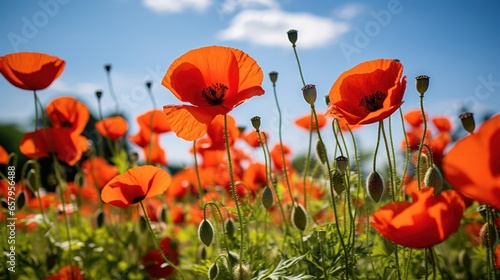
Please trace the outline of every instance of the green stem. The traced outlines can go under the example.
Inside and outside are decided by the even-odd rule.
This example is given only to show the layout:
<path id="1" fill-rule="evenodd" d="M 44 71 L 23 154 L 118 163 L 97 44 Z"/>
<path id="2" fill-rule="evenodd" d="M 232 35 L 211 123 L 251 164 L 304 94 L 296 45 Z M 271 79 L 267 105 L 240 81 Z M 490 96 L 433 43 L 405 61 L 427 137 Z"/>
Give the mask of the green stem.
<path id="1" fill-rule="evenodd" d="M 107 75 L 107 78 L 109 90 L 112 98 L 115 105 L 115 109 L 117 114 L 119 113 L 119 104 L 113 88 L 110 71 L 106 71 Z"/>
<path id="2" fill-rule="evenodd" d="M 303 188 L 304 204 L 304 208 L 307 209 L 307 176 L 308 174 L 310 161 L 312 144 L 313 128 L 313 117 L 311 113 L 310 118 L 309 139 L 307 157 L 306 155 L 305 167 L 303 175 Z"/>
<path id="3" fill-rule="evenodd" d="M 139 203 L 141 207 L 144 214 L 144 217 L 149 230 L 153 238 L 154 247 L 159 251 L 161 255 L 165 262 L 177 271 L 179 272 L 179 276 L 183 279 L 182 271 L 168 259 L 160 245 L 160 244 L 156 235 L 153 229 L 148 215 L 142 200 Z"/>
<path id="4" fill-rule="evenodd" d="M 404 118 L 403 113 L 401 108 L 400 106 L 399 110 L 402 126 L 403 133 L 405 138 L 406 149 L 405 158 L 405 163 L 402 175 L 404 176 L 406 175 L 409 163 L 410 150 L 409 143 L 405 128 L 404 123 Z M 399 189 L 402 190 L 403 190 L 403 188 L 404 180 L 401 180 L 401 183 Z M 402 194 L 401 192 L 402 197 L 404 197 Z"/>
<path id="5" fill-rule="evenodd" d="M 244 255 L 243 256 L 244 248 L 244 239 L 243 222 L 243 218 L 241 212 L 235 187 L 233 169 L 230 149 L 228 132 L 227 123 L 227 114 L 224 114 L 224 133 L 225 143 L 227 155 L 229 172 L 230 177 L 230 181 L 232 196 L 234 202 L 237 210 L 238 219 L 240 236 L 240 256 L 239 260 L 240 272 L 243 272 L 242 266 L 242 262 Z"/>
<path id="6" fill-rule="evenodd" d="M 194 140 L 193 143 L 193 151 L 194 161 L 194 165 L 197 181 L 197 188 L 198 194 L 200 201 L 200 206 L 204 204 L 204 198 L 201 181 L 198 164 L 197 155 L 196 140 Z"/>
<path id="7" fill-rule="evenodd" d="M 427 130 L 427 122 L 424 109 L 423 99 L 424 95 L 422 93 L 420 96 L 420 107 L 424 126 L 422 138 L 420 143 L 419 146 L 417 158 L 417 166 L 416 170 L 417 176 L 418 190 L 420 190 L 421 186 L 421 156 L 423 145 L 425 141 Z"/>
<path id="8" fill-rule="evenodd" d="M 374 172 L 376 169 L 376 163 L 377 155 L 379 147 L 381 135 L 381 125 L 380 121 L 379 124 L 377 136 L 377 140 L 375 149 L 374 154 L 373 164 L 372 169 Z"/>

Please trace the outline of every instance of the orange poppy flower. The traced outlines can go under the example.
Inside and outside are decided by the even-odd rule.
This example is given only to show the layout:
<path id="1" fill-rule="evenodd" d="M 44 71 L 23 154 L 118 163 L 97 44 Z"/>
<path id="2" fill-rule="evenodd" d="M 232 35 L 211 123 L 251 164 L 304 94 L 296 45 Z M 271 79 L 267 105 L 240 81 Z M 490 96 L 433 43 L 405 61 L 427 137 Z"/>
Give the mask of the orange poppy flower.
<path id="1" fill-rule="evenodd" d="M 362 126 L 363 125 L 358 124 L 354 125 L 350 125 L 341 114 L 340 114 L 332 108 L 330 108 L 328 112 L 325 114 L 327 117 L 331 117 L 334 119 L 336 118 L 338 122 L 338 126 L 340 127 L 340 131 L 343 132 L 348 132 L 358 128 Z M 335 127 L 336 133 L 340 133 L 339 132 L 336 124 Z"/>
<path id="2" fill-rule="evenodd" d="M 83 280 L 85 275 L 81 274 L 80 269 L 78 265 L 67 265 L 62 268 L 56 273 L 44 279 L 47 280 Z"/>
<path id="3" fill-rule="evenodd" d="M 104 137 L 108 137 L 112 140 L 116 140 L 125 135 L 128 129 L 128 123 L 123 117 L 119 116 L 110 117 L 96 122 L 95 126 L 99 133 Z"/>
<path id="4" fill-rule="evenodd" d="M 160 110 L 151 110 L 137 117 L 137 121 L 139 125 L 141 130 L 146 129 L 151 131 L 155 133 L 163 133 L 171 131 L 171 129 L 167 121 L 166 115 Z"/>
<path id="5" fill-rule="evenodd" d="M 86 182 L 88 186 L 95 186 L 101 189 L 112 179 L 118 174 L 118 169 L 116 166 L 108 164 L 108 162 L 103 158 L 99 157 L 96 157 L 85 160 L 80 167 L 84 174 Z"/>
<path id="6" fill-rule="evenodd" d="M 13 85 L 21 89 L 30 90 L 41 90 L 47 88 L 54 80 L 58 78 L 64 69 L 65 65 L 65 61 L 53 56 L 41 53 L 29 52 L 20 52 L 16 53 L 13 53 L 0 57 L 0 71 L 5 78 Z"/>
<path id="7" fill-rule="evenodd" d="M 225 131 L 224 122 L 224 116 L 220 115 L 214 118 L 207 128 L 207 138 L 211 140 L 206 143 L 204 148 L 212 150 L 225 150 L 225 146 L 224 129 Z M 230 146 L 234 145 L 235 140 L 239 138 L 240 131 L 236 124 L 235 119 L 231 116 L 227 114 L 227 119 L 228 141 Z"/>
<path id="8" fill-rule="evenodd" d="M 260 146 L 259 137 L 256 131 L 254 129 L 243 136 L 242 139 L 250 146 L 254 148 L 259 148 Z M 269 134 L 263 131 L 260 131 L 261 135 L 261 140 L 265 142 L 265 141 L 269 139 Z M 265 137 L 264 135 L 265 133 Z"/>
<path id="9" fill-rule="evenodd" d="M 450 119 L 446 117 L 434 117 L 433 119 L 432 117 L 432 122 L 439 132 L 447 132 L 451 131 L 452 127 L 452 125 Z"/>
<path id="10" fill-rule="evenodd" d="M 81 134 L 85 128 L 90 116 L 88 108 L 82 103 L 76 100 L 75 98 L 63 96 L 64 97 L 59 97 L 53 100 L 48 104 L 46 108 L 46 112 L 48 116 L 52 123 L 52 126 L 56 128 L 65 128 L 77 134 Z"/>
<path id="11" fill-rule="evenodd" d="M 405 201 L 399 202 L 391 202 L 380 208 L 376 212 L 372 214 L 372 222 L 370 223 L 374 229 L 386 238 L 400 245 L 413 248 L 426 248 L 440 243 L 445 240 L 452 234 L 458 230 L 465 207 L 465 203 L 457 192 L 452 190 L 442 192 L 438 195 L 434 195 L 434 188 L 425 187 L 419 191 L 413 192 L 413 203 Z"/>
<path id="12" fill-rule="evenodd" d="M 263 78 L 263 73 L 256 61 L 245 53 L 237 49 L 219 46 L 210 46 L 189 51 L 174 61 L 169 68 L 164 77 L 162 83 L 167 88 L 181 101 L 190 103 L 192 105 L 165 105 L 163 109 L 171 127 L 178 137 L 190 141 L 202 137 L 206 132 L 208 126 L 215 116 L 229 113 L 235 107 L 252 97 L 264 94 L 264 90 L 261 86 Z"/>
<path id="13" fill-rule="evenodd" d="M 350 125 L 361 124 L 368 124 L 380 121 L 388 117 L 402 105 L 402 100 L 405 90 L 407 81 L 405 76 L 401 79 L 403 70 L 403 66 L 398 60 L 384 59 L 378 59 L 364 62 L 345 72 L 340 76 L 330 89 L 329 96 L 330 101 L 329 110 L 332 114 L 340 114 Z"/>
<path id="14" fill-rule="evenodd" d="M 145 158 L 146 162 L 150 163 L 151 164 L 156 164 L 167 165 L 166 154 L 165 150 L 159 145 L 159 138 L 158 134 L 153 134 L 152 140 L 150 144 L 151 146 L 147 145 L 143 147 L 143 151 Z"/>
<path id="15" fill-rule="evenodd" d="M 88 150 L 87 138 L 80 135 L 72 135 L 67 129 L 61 128 L 48 128 L 44 129 L 40 129 L 34 132 L 26 133 L 21 140 L 19 148 L 24 155 L 30 158 L 37 158 L 48 157 L 52 154 L 55 154 L 58 160 L 66 163 L 71 166 L 75 165 L 81 158 L 83 152 Z"/>
<path id="16" fill-rule="evenodd" d="M 261 163 L 252 163 L 246 168 L 244 173 L 243 176 L 243 181 L 249 189 L 253 192 L 257 192 L 266 186 L 266 172 L 265 165 Z"/>
<path id="17" fill-rule="evenodd" d="M 443 169 L 446 180 L 457 190 L 465 196 L 491 206 L 500 211 L 500 160 L 500 145 L 500 115 L 496 115 L 484 123 L 481 127 L 471 134 L 456 142 L 455 146 L 445 155 L 443 162 Z"/>
<path id="18" fill-rule="evenodd" d="M 110 181 L 106 185 L 102 190 L 101 195 L 101 199 L 106 203 L 123 208 L 139 202 L 146 198 L 152 197 L 164 193 L 167 189 L 170 183 L 171 179 L 169 174 L 163 170 L 153 166 L 147 165 L 145 166 L 135 167 L 128 170 L 124 173 L 117 176 Z"/>
<path id="19" fill-rule="evenodd" d="M 307 114 L 305 115 L 300 117 L 295 120 L 295 123 L 298 127 L 306 129 L 307 131 L 311 130 L 311 114 Z M 318 121 L 318 125 L 320 129 L 324 127 L 327 123 L 327 121 L 326 117 L 322 114 L 317 114 Z M 316 123 L 314 119 L 313 118 L 312 125 L 312 130 L 316 132 Z"/>
<path id="20" fill-rule="evenodd" d="M 421 110 L 419 109 L 413 109 L 404 114 L 403 118 L 404 118 L 405 121 L 413 127 L 419 127 L 423 124 L 423 120 Z M 427 118 L 427 113 L 426 116 Z"/>
<path id="21" fill-rule="evenodd" d="M 7 164 L 9 159 L 9 153 L 2 147 L 4 146 L 0 146 L 0 164 Z"/>
<path id="22" fill-rule="evenodd" d="M 278 143 L 271 149 L 270 154 L 271 160 L 275 167 L 280 170 L 284 167 L 283 159 L 281 147 Z M 291 150 L 288 146 L 284 145 L 283 146 L 283 152 L 285 156 L 285 160 L 287 165 L 287 167 L 292 165 L 288 157 L 289 154 L 291 154 Z"/>

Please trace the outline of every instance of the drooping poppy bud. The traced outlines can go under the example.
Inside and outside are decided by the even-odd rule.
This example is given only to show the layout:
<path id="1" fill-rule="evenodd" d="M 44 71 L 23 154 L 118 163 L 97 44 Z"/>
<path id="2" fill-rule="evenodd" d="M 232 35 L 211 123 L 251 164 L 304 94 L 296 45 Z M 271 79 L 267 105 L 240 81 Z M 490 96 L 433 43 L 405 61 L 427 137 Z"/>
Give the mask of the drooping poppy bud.
<path id="1" fill-rule="evenodd" d="M 307 216 L 306 211 L 303 206 L 297 203 L 295 203 L 291 213 L 292 223 L 296 228 L 302 231 L 304 231 L 307 225 Z"/>
<path id="2" fill-rule="evenodd" d="M 383 180 L 381 176 L 378 172 L 374 170 L 369 175 L 366 181 L 366 186 L 368 194 L 375 202 L 379 202 L 381 199 L 383 195 L 384 191 L 384 184 Z"/>
<path id="3" fill-rule="evenodd" d="M 204 219 L 200 224 L 198 230 L 198 236 L 200 240 L 205 246 L 209 247 L 213 241 L 214 237 L 214 229 L 212 225 L 209 220 Z"/>

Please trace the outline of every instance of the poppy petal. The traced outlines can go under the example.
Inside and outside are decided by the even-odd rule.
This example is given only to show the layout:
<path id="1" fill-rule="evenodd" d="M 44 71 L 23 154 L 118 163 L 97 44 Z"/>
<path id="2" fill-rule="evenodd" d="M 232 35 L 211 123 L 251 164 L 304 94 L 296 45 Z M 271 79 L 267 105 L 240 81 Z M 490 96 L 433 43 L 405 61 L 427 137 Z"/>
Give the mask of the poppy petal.
<path id="1" fill-rule="evenodd" d="M 208 126 L 217 114 L 211 114 L 202 108 L 186 105 L 167 105 L 163 107 L 164 114 L 166 114 L 168 123 L 177 136 L 188 141 L 196 140 L 206 134 Z"/>

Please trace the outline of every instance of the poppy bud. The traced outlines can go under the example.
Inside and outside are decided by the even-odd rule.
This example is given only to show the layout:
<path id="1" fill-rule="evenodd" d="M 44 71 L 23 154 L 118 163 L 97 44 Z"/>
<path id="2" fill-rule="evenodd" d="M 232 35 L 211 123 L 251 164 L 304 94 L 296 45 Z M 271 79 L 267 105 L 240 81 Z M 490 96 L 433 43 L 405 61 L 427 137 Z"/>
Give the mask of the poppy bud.
<path id="1" fill-rule="evenodd" d="M 290 29 L 292 30 L 287 31 L 288 38 L 290 42 L 291 42 L 294 47 L 296 42 L 297 42 L 298 36 L 298 31 L 294 29 Z"/>
<path id="2" fill-rule="evenodd" d="M 216 279 L 216 278 L 218 274 L 218 265 L 215 263 L 214 263 L 209 267 L 208 272 L 208 278 L 211 280 Z"/>
<path id="3" fill-rule="evenodd" d="M 248 265 L 246 264 L 242 264 L 241 266 L 238 264 L 236 264 L 233 268 L 233 279 L 244 280 L 250 280 L 252 275 L 251 271 Z"/>
<path id="4" fill-rule="evenodd" d="M 251 118 L 251 122 L 253 127 L 254 127 L 257 132 L 259 132 L 261 123 L 261 117 L 257 116 L 255 116 Z"/>
<path id="5" fill-rule="evenodd" d="M 39 186 L 40 186 L 39 181 L 37 177 L 35 169 L 31 169 L 28 171 L 27 178 L 27 185 L 30 190 L 35 193 L 38 192 Z"/>
<path id="6" fill-rule="evenodd" d="M 205 260 L 206 258 L 207 253 L 206 252 L 206 247 L 204 245 L 200 244 L 197 251 L 197 255 L 196 255 L 198 260 Z"/>
<path id="7" fill-rule="evenodd" d="M 474 131 L 475 127 L 475 122 L 473 117 L 473 113 L 467 112 L 463 112 L 459 117 L 462 123 L 463 128 L 470 133 L 471 133 Z"/>
<path id="8" fill-rule="evenodd" d="M 9 205 L 7 199 L 3 198 L 0 199 L 1 205 L 4 209 L 8 209 L 9 207 Z"/>
<path id="9" fill-rule="evenodd" d="M 416 80 L 416 88 L 422 97 L 427 90 L 429 85 L 429 76 L 424 75 L 420 75 L 415 78 Z"/>
<path id="10" fill-rule="evenodd" d="M 486 223 L 481 227 L 479 234 L 480 238 L 481 238 L 481 242 L 483 246 L 488 247 L 496 243 L 496 231 L 495 227 L 492 224 Z"/>
<path id="11" fill-rule="evenodd" d="M 368 194 L 375 202 L 379 202 L 381 199 L 384 192 L 384 184 L 383 180 L 381 176 L 378 172 L 374 170 L 369 175 L 366 182 L 366 186 Z"/>
<path id="12" fill-rule="evenodd" d="M 278 76 L 278 72 L 274 71 L 273 71 L 269 73 L 269 76 L 272 83 L 275 84 L 277 80 Z"/>
<path id="13" fill-rule="evenodd" d="M 348 163 L 349 165 L 348 158 L 344 156 L 340 156 L 335 159 L 336 160 L 337 168 L 341 173 L 341 174 L 345 174 L 345 173 L 347 169 Z"/>
<path id="14" fill-rule="evenodd" d="M 236 229 L 236 226 L 234 220 L 231 218 L 229 218 L 224 221 L 225 226 L 225 230 L 228 237 L 233 237 L 235 233 Z"/>
<path id="15" fill-rule="evenodd" d="M 324 164 L 327 162 L 327 158 L 326 149 L 323 142 L 319 140 L 317 140 L 316 147 L 316 153 L 321 163 Z"/>
<path id="16" fill-rule="evenodd" d="M 333 187 L 335 191 L 336 194 L 337 192 L 337 195 L 341 195 L 342 193 L 345 189 L 343 177 L 343 175 L 339 170 L 335 170 L 334 174 L 333 175 Z"/>
<path id="17" fill-rule="evenodd" d="M 26 202 L 26 195 L 24 191 L 21 191 L 17 196 L 16 200 L 17 210 L 19 210 L 23 208 Z"/>
<path id="18" fill-rule="evenodd" d="M 430 187 L 434 188 L 436 194 L 437 193 L 441 190 L 441 189 L 443 182 L 442 174 L 439 170 L 436 165 L 434 165 L 428 169 L 425 175 L 424 180 L 424 185 Z"/>
<path id="19" fill-rule="evenodd" d="M 381 236 L 383 248 L 385 252 L 387 255 L 391 255 L 395 250 L 396 248 L 396 244 L 390 240 L 382 236 L 382 238 Z"/>
<path id="20" fill-rule="evenodd" d="M 157 220 L 161 222 L 166 222 L 167 220 L 167 211 L 165 207 L 159 207 L 157 212 L 156 215 Z"/>
<path id="21" fill-rule="evenodd" d="M 100 90 L 96 90 L 95 94 L 98 100 L 100 100 L 101 96 L 102 98 L 102 93 L 104 93 Z"/>
<path id="22" fill-rule="evenodd" d="M 302 90 L 304 98 L 308 104 L 313 105 L 316 100 L 317 96 L 317 92 L 315 86 L 316 85 L 308 84 L 302 88 Z"/>
<path id="23" fill-rule="evenodd" d="M 270 209 L 273 203 L 274 197 L 273 199 L 273 194 L 271 190 L 268 186 L 266 186 L 263 191 L 261 201 L 264 207 L 268 210 Z"/>
<path id="24" fill-rule="evenodd" d="M 303 206 L 297 203 L 295 203 L 293 207 L 291 215 L 292 219 L 292 224 L 298 229 L 302 231 L 304 231 L 306 227 L 307 223 L 307 216 L 306 211 Z"/>
<path id="25" fill-rule="evenodd" d="M 198 230 L 198 236 L 200 240 L 205 246 L 209 247 L 213 241 L 214 237 L 214 230 L 212 225 L 209 220 L 204 219 L 200 224 Z"/>
<path id="26" fill-rule="evenodd" d="M 103 211 L 99 209 L 94 213 L 95 226 L 96 224 L 97 228 L 101 228 L 104 224 L 104 220 L 105 216 Z"/>
<path id="27" fill-rule="evenodd" d="M 110 72 L 111 68 L 111 64 L 105 64 L 104 67 L 106 71 L 106 72 Z"/>

